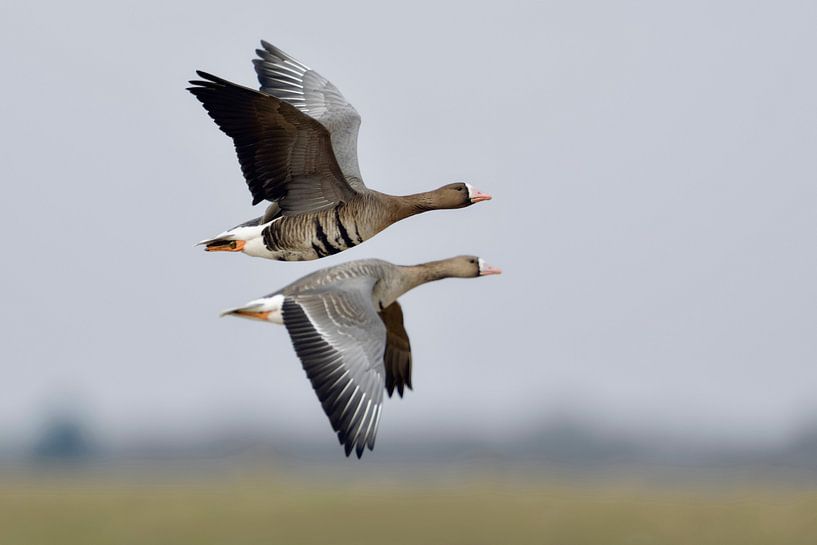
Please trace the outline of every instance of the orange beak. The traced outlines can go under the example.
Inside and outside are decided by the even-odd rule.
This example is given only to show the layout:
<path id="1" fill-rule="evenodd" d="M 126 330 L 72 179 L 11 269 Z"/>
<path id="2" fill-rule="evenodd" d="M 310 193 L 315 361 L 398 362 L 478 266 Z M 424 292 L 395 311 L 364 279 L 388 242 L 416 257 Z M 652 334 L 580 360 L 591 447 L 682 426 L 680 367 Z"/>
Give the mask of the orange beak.
<path id="1" fill-rule="evenodd" d="M 245 246 L 246 242 L 242 240 L 235 240 L 231 241 L 219 241 L 211 243 L 206 246 L 205 251 L 211 252 L 220 251 L 237 252 L 242 251 Z"/>
<path id="2" fill-rule="evenodd" d="M 266 311 L 258 312 L 238 310 L 231 313 L 234 314 L 249 318 L 257 319 L 259 320 L 266 321 L 271 311 Z"/>

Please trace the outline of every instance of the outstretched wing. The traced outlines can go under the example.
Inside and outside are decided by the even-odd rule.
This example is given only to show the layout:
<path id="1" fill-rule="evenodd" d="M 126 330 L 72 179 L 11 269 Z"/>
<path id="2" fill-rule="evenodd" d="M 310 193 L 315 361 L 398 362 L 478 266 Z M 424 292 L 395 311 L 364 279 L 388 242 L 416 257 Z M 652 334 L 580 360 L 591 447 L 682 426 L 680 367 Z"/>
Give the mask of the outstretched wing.
<path id="1" fill-rule="evenodd" d="M 401 306 L 396 301 L 390 305 L 384 308 L 379 314 L 387 330 L 386 346 L 384 356 L 384 360 L 386 376 L 386 388 L 390 398 L 396 388 L 401 398 L 404 392 L 404 387 L 412 388 L 411 380 L 412 364 L 412 358 L 409 338 L 404 326 Z"/>
<path id="2" fill-rule="evenodd" d="M 317 120 L 328 129 L 335 155 L 341 170 L 355 190 L 361 191 L 365 188 L 359 168 L 357 154 L 357 140 L 361 118 L 356 110 L 332 83 L 315 71 L 276 47 L 262 40 L 262 49 L 255 50 L 259 58 L 253 60 L 255 68 L 262 91 L 278 98 L 294 106 L 304 113 Z"/>
<path id="3" fill-rule="evenodd" d="M 382 406 L 385 373 L 383 359 L 386 342 L 386 328 L 380 319 L 372 302 L 372 288 L 375 282 L 374 278 L 357 278 L 342 281 L 329 288 L 300 293 L 285 299 L 283 306 L 283 319 L 296 351 L 329 420 L 348 456 L 354 450 L 360 458 L 365 448 L 373 449 Z"/>
<path id="4" fill-rule="evenodd" d="M 243 174 L 253 196 L 253 205 L 263 200 L 277 201 L 284 216 L 322 209 L 350 199 L 355 193 L 344 177 L 336 161 L 327 128 L 289 104 L 273 96 L 240 86 L 198 70 L 197 74 L 205 81 L 194 80 L 188 89 L 200 101 L 222 131 L 233 139 Z"/>

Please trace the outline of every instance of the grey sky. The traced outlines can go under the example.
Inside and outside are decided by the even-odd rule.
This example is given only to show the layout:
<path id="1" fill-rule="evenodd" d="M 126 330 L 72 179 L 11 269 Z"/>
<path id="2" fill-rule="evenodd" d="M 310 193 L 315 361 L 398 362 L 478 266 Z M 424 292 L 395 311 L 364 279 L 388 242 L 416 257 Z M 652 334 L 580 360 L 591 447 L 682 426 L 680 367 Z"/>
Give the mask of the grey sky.
<path id="1" fill-rule="evenodd" d="M 613 430 L 645 426 L 669 431 L 754 438 L 779 437 L 817 409 L 817 251 L 817 79 L 814 67 L 816 5 L 810 2 L 707 2 L 409 3 L 398 9 L 377 2 L 241 3 L 4 3 L 0 9 L 0 56 L 3 68 L 0 139 L 5 197 L 0 202 L 0 219 L 5 237 L 0 306 L 0 438 L 24 435 L 55 399 L 78 399 L 100 431 L 115 440 L 150 431 L 199 433 L 231 422 L 297 428 L 307 436 L 330 431 L 282 327 L 218 318 L 219 310 L 270 292 L 320 266 L 371 256 L 406 264 L 474 252 L 506 270 L 506 275 L 470 281 L 451 280 L 420 288 L 402 299 L 415 354 L 415 392 L 385 404 L 379 441 L 407 432 L 438 434 L 455 429 L 500 439 L 567 409 L 598 418 Z M 384 192 L 411 193 L 462 179 L 496 196 L 492 202 L 461 211 L 432 213 L 400 223 L 361 246 L 322 261 L 294 264 L 205 252 L 190 245 L 254 215 L 231 145 L 184 87 L 198 67 L 245 85 L 256 85 L 250 59 L 261 37 L 283 48 L 333 81 L 361 112 L 360 161 L 365 181 Z"/>

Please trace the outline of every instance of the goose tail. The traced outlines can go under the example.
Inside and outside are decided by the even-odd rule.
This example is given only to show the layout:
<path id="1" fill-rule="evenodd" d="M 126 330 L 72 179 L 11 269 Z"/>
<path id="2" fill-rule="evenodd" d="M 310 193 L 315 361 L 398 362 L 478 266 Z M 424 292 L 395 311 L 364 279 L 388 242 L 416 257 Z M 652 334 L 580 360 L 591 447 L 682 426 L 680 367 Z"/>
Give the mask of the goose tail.
<path id="1" fill-rule="evenodd" d="M 279 324 L 283 324 L 283 317 L 282 310 L 284 299 L 283 294 L 274 294 L 269 296 L 251 301 L 244 305 L 222 311 L 220 316 L 234 316 L 271 322 Z"/>

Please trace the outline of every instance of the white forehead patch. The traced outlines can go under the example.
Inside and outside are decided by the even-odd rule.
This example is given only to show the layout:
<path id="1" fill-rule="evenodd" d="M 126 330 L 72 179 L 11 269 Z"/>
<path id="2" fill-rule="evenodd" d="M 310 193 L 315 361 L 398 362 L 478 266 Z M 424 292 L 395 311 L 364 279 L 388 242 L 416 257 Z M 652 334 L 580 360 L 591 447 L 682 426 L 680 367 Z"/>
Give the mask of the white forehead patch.
<path id="1" fill-rule="evenodd" d="M 484 269 L 485 263 L 483 259 L 484 258 L 478 258 L 478 271 L 481 275 Z"/>
<path id="2" fill-rule="evenodd" d="M 465 185 L 467 189 L 468 193 L 468 197 L 470 200 L 473 196 L 474 190 L 473 186 L 469 183 L 466 182 Z"/>

